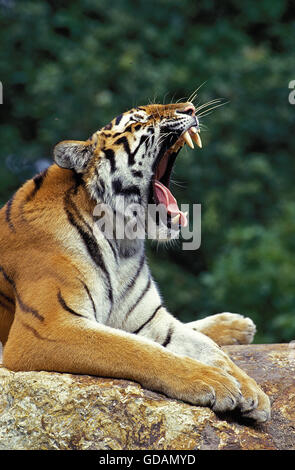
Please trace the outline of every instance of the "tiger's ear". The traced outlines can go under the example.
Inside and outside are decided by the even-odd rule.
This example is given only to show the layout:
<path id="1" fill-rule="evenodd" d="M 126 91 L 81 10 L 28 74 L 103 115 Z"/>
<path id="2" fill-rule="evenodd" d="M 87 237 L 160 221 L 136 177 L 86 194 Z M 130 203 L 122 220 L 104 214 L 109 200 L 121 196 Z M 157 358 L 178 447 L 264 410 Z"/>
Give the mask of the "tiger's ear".
<path id="1" fill-rule="evenodd" d="M 56 164 L 63 168 L 72 169 L 79 173 L 85 172 L 87 165 L 93 154 L 93 146 L 91 141 L 86 142 L 84 141 L 74 141 L 69 140 L 58 143 L 54 148 L 53 153 Z"/>

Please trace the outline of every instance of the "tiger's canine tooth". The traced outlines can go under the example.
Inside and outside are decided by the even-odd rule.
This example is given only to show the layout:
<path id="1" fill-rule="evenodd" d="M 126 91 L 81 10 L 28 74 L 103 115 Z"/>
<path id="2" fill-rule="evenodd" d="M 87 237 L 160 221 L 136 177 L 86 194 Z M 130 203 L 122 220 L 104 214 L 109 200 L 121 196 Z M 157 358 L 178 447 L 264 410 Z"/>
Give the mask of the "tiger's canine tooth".
<path id="1" fill-rule="evenodd" d="M 185 133 L 184 131 L 183 137 L 187 144 L 190 148 L 194 149 L 194 146 L 190 135 L 188 131 L 186 131 Z"/>
<path id="2" fill-rule="evenodd" d="M 192 134 L 192 138 L 199 148 L 202 148 L 202 144 L 200 136 L 198 132 Z"/>

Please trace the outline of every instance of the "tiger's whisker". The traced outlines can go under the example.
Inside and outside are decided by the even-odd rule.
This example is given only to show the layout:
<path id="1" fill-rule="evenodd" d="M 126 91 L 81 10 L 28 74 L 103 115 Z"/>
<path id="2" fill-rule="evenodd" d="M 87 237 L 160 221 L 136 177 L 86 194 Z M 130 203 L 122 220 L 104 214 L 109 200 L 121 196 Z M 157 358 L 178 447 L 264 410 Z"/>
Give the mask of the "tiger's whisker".
<path id="1" fill-rule="evenodd" d="M 207 83 L 208 80 L 205 81 L 192 93 L 188 99 L 189 102 L 193 102 L 196 97 L 197 93 L 202 86 L 206 83 Z"/>
<path id="2" fill-rule="evenodd" d="M 217 105 L 205 110 L 198 114 L 197 115 L 198 118 L 206 116 L 208 112 L 212 111 L 217 108 L 226 104 L 228 104 L 228 102 L 224 103 L 217 104 Z"/>
<path id="3" fill-rule="evenodd" d="M 209 101 L 205 103 L 204 103 L 196 108 L 196 113 L 200 110 L 213 104 L 217 104 L 222 102 L 222 99 L 215 99 L 210 101 Z"/>

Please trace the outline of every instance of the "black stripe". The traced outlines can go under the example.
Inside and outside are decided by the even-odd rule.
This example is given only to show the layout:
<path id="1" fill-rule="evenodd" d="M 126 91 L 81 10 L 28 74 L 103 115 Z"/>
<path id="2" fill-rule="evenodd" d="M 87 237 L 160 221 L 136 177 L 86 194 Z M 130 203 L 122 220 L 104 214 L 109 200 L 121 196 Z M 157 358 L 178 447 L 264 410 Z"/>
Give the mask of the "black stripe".
<path id="1" fill-rule="evenodd" d="M 105 235 L 106 234 L 103 234 L 106 241 L 108 242 L 109 246 L 111 249 L 113 253 L 115 259 L 118 264 L 118 253 L 112 243 Z"/>
<path id="2" fill-rule="evenodd" d="M 122 132 L 116 132 L 112 134 L 112 138 L 114 139 L 122 135 Z"/>
<path id="3" fill-rule="evenodd" d="M 76 171 L 72 170 L 72 175 L 74 182 L 74 187 L 72 188 L 73 194 L 77 194 L 78 190 L 80 186 L 83 186 L 83 174 L 81 173 L 76 173 Z"/>
<path id="4" fill-rule="evenodd" d="M 99 177 L 98 182 L 101 188 L 101 191 L 104 192 L 105 190 L 105 185 L 104 181 L 100 178 Z"/>
<path id="5" fill-rule="evenodd" d="M 109 246 L 112 251 L 114 257 L 117 263 L 118 263 L 118 252 L 116 249 L 117 247 L 115 248 L 109 238 L 106 237 L 106 236 L 101 229 L 100 232 L 104 237 Z M 99 216 L 97 215 L 94 216 L 95 222 L 101 219 L 105 216 L 105 212 L 103 210 L 102 212 Z M 88 226 L 89 229 L 92 233 L 92 231 L 89 226 L 84 220 L 81 216 L 82 221 L 84 221 L 85 225 Z M 114 237 L 115 239 L 115 235 L 113 233 Z"/>
<path id="6" fill-rule="evenodd" d="M 35 184 L 36 193 L 39 189 L 40 189 L 42 185 L 47 174 L 48 169 L 45 169 L 44 171 L 34 177 L 33 180 Z"/>
<path id="7" fill-rule="evenodd" d="M 0 268 L 0 273 L 1 271 L 6 281 L 15 289 L 15 285 L 14 281 L 10 278 L 4 270 L 4 269 L 1 265 Z"/>
<path id="8" fill-rule="evenodd" d="M 152 136 L 149 141 L 150 147 L 153 147 L 155 139 L 155 135 L 152 135 Z"/>
<path id="9" fill-rule="evenodd" d="M 162 344 L 163 347 L 166 347 L 170 342 L 172 337 L 173 331 L 174 331 L 172 327 L 169 328 L 165 341 Z"/>
<path id="10" fill-rule="evenodd" d="M 130 160 L 132 160 L 132 152 L 131 152 L 128 140 L 125 136 L 123 136 L 119 138 L 114 142 L 117 145 L 123 144 L 125 152 L 126 152 L 128 156 L 128 161 L 130 166 Z"/>
<path id="11" fill-rule="evenodd" d="M 139 187 L 135 185 L 132 185 L 125 187 L 121 189 L 120 194 L 123 194 L 121 195 L 126 196 L 135 195 L 140 197 L 141 195 Z"/>
<path id="12" fill-rule="evenodd" d="M 8 302 L 14 305 L 14 300 L 8 296 L 4 293 L 0 291 L 0 296 L 1 296 Z"/>
<path id="13" fill-rule="evenodd" d="M 125 136 L 123 136 L 117 139 L 114 143 L 118 145 L 123 144 L 124 149 L 128 156 L 128 165 L 131 166 L 133 165 L 135 161 L 135 157 L 139 149 L 142 145 L 149 137 L 148 135 L 142 135 L 140 139 L 139 143 L 134 152 L 131 152 L 128 140 Z"/>
<path id="14" fill-rule="evenodd" d="M 125 128 L 124 132 L 129 132 L 134 133 L 132 132 L 137 131 L 142 128 L 142 124 L 138 123 L 138 121 L 132 117 L 131 116 L 130 120 L 135 121 Z M 136 123 L 138 124 L 135 124 Z"/>
<path id="15" fill-rule="evenodd" d="M 86 284 L 82 281 L 81 281 L 85 290 L 86 291 L 89 298 L 92 304 L 93 311 L 94 311 L 95 317 L 97 320 L 97 313 L 95 304 L 92 296 L 89 290 L 89 289 Z"/>
<path id="16" fill-rule="evenodd" d="M 115 122 L 116 125 L 119 125 L 120 122 L 123 117 L 123 114 L 120 114 L 120 115 L 116 117 Z"/>
<path id="17" fill-rule="evenodd" d="M 94 263 L 103 271 L 107 280 L 108 286 L 108 296 L 112 305 L 113 303 L 113 295 L 110 276 L 105 264 L 98 245 L 94 236 L 93 235 L 90 227 L 84 220 L 73 201 L 69 198 L 72 187 L 67 193 L 64 200 L 64 209 L 67 215 L 69 222 L 75 227 L 84 243 L 87 250 Z M 85 224 L 89 231 L 90 232 L 86 232 L 82 227 L 75 219 L 73 214 L 70 210 L 69 205 L 74 210 L 80 221 Z"/>
<path id="18" fill-rule="evenodd" d="M 133 176 L 136 177 L 142 178 L 143 176 L 143 175 L 142 171 L 137 170 L 133 170 L 131 171 Z"/>
<path id="19" fill-rule="evenodd" d="M 141 195 L 139 187 L 135 185 L 132 185 L 125 187 L 122 186 L 122 182 L 118 179 L 116 179 L 112 181 L 112 188 L 115 194 L 120 195 L 126 196 L 135 195 L 140 197 Z"/>
<path id="20" fill-rule="evenodd" d="M 65 208 L 68 218 L 69 222 L 76 228 L 86 247 L 89 254 L 93 261 L 104 273 L 107 279 L 108 283 L 108 296 L 112 304 L 113 302 L 113 296 L 111 284 L 110 275 L 106 267 L 104 262 L 98 245 L 94 237 L 90 234 L 85 231 L 75 220 L 72 214 L 69 210 Z"/>
<path id="21" fill-rule="evenodd" d="M 137 153 L 139 149 L 142 145 L 143 143 L 147 143 L 146 142 L 149 137 L 149 136 L 144 134 L 144 135 L 141 136 L 140 141 L 137 147 L 132 154 L 132 158 L 129 158 L 129 165 L 133 165 L 135 160 L 134 161 L 135 156 Z"/>
<path id="22" fill-rule="evenodd" d="M 25 304 L 20 297 L 17 291 L 15 291 L 16 299 L 18 303 L 21 310 L 26 313 L 30 313 L 36 318 L 41 321 L 44 321 L 44 317 L 43 316 L 39 314 L 38 310 L 35 309 Z"/>
<path id="23" fill-rule="evenodd" d="M 145 288 L 140 296 L 137 300 L 128 311 L 125 317 L 125 321 L 131 313 L 138 305 L 141 301 L 149 289 L 151 284 L 151 279 L 150 276 L 147 284 Z"/>
<path id="24" fill-rule="evenodd" d="M 15 283 L 14 282 L 6 273 L 3 268 L 3 267 L 0 266 L 0 273 L 1 271 L 4 277 L 14 289 L 15 293 L 15 296 L 21 310 L 26 313 L 30 313 L 36 318 L 41 321 L 45 321 L 43 316 L 39 314 L 38 310 L 35 309 L 29 306 L 23 302 L 21 298 L 16 289 Z"/>
<path id="25" fill-rule="evenodd" d="M 143 251 L 137 271 L 134 277 L 129 282 L 122 296 L 123 297 L 125 297 L 126 296 L 128 291 L 133 287 L 144 265 L 145 261 L 145 252 Z"/>
<path id="26" fill-rule="evenodd" d="M 74 193 L 72 194 L 77 194 L 78 186 L 79 188 L 79 184 L 76 180 L 75 187 L 71 188 L 67 192 L 65 196 L 64 201 L 65 206 L 64 207 L 66 211 L 71 209 L 72 210 L 73 210 L 75 214 L 81 223 L 84 224 L 89 231 L 92 232 L 92 230 L 88 223 L 86 222 L 82 216 L 73 200 L 70 197 L 72 191 Z"/>
<path id="27" fill-rule="evenodd" d="M 107 149 L 105 150 L 104 151 L 105 157 L 109 160 L 111 168 L 111 173 L 113 173 L 116 169 L 115 153 L 114 152 L 112 149 Z"/>
<path id="28" fill-rule="evenodd" d="M 76 312 L 67 305 L 61 294 L 61 293 L 60 289 L 57 296 L 60 304 L 63 308 L 65 310 L 74 315 L 81 317 L 86 318 L 86 317 Z"/>
<path id="29" fill-rule="evenodd" d="M 112 187 L 113 191 L 117 194 L 120 194 L 122 189 L 122 182 L 118 179 L 116 179 L 112 181 Z"/>
<path id="30" fill-rule="evenodd" d="M 152 320 L 155 316 L 159 310 L 162 306 L 163 305 L 159 305 L 155 310 L 149 319 L 144 323 L 136 330 L 132 333 L 134 334 L 137 334 Z"/>
<path id="31" fill-rule="evenodd" d="M 67 195 L 66 193 L 65 201 L 65 205 L 68 204 L 74 211 L 80 222 L 85 225 L 89 232 L 93 233 L 92 229 L 89 225 L 84 219 L 80 213 L 76 205 L 70 197 L 70 191 Z M 109 245 L 117 262 L 118 260 L 118 255 L 109 240 L 105 237 L 105 238 Z M 103 180 L 100 180 L 101 185 L 102 183 L 103 189 L 105 186 Z M 67 211 L 66 207 L 65 210 Z"/>
<path id="32" fill-rule="evenodd" d="M 22 321 L 22 325 L 33 333 L 35 337 L 36 337 L 41 340 L 45 340 L 51 342 L 56 342 L 56 340 L 47 338 L 44 337 L 39 334 L 36 329 L 35 329 L 29 325 Z"/>
<path id="33" fill-rule="evenodd" d="M 133 127 L 132 129 L 133 124 L 131 124 L 125 128 L 124 132 L 133 132 Z"/>
<path id="34" fill-rule="evenodd" d="M 40 189 L 44 181 L 47 174 L 48 169 L 47 169 L 42 172 L 34 177 L 33 180 L 35 186 L 31 194 L 27 197 L 26 201 L 28 202 L 32 200 Z"/>
<path id="35" fill-rule="evenodd" d="M 6 207 L 5 217 L 11 231 L 14 232 L 16 231 L 13 222 L 12 224 L 11 215 L 11 211 L 13 202 L 15 195 L 7 202 Z"/>

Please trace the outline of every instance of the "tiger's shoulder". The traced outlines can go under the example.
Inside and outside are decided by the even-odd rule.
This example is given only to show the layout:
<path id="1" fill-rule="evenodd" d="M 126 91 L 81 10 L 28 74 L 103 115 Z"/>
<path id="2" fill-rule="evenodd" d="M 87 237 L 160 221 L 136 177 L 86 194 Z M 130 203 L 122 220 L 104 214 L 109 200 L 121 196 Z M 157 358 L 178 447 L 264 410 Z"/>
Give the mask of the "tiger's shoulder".
<path id="1" fill-rule="evenodd" d="M 42 223 L 44 228 L 50 229 L 58 223 L 59 215 L 65 212 L 65 202 L 69 194 L 77 194 L 77 190 L 81 183 L 80 177 L 74 171 L 61 169 L 55 164 L 51 166 L 24 183 L 0 210 L 1 233 L 6 237 L 23 236 L 29 231 L 31 224 L 35 227 Z M 90 202 L 85 198 L 84 204 Z"/>

